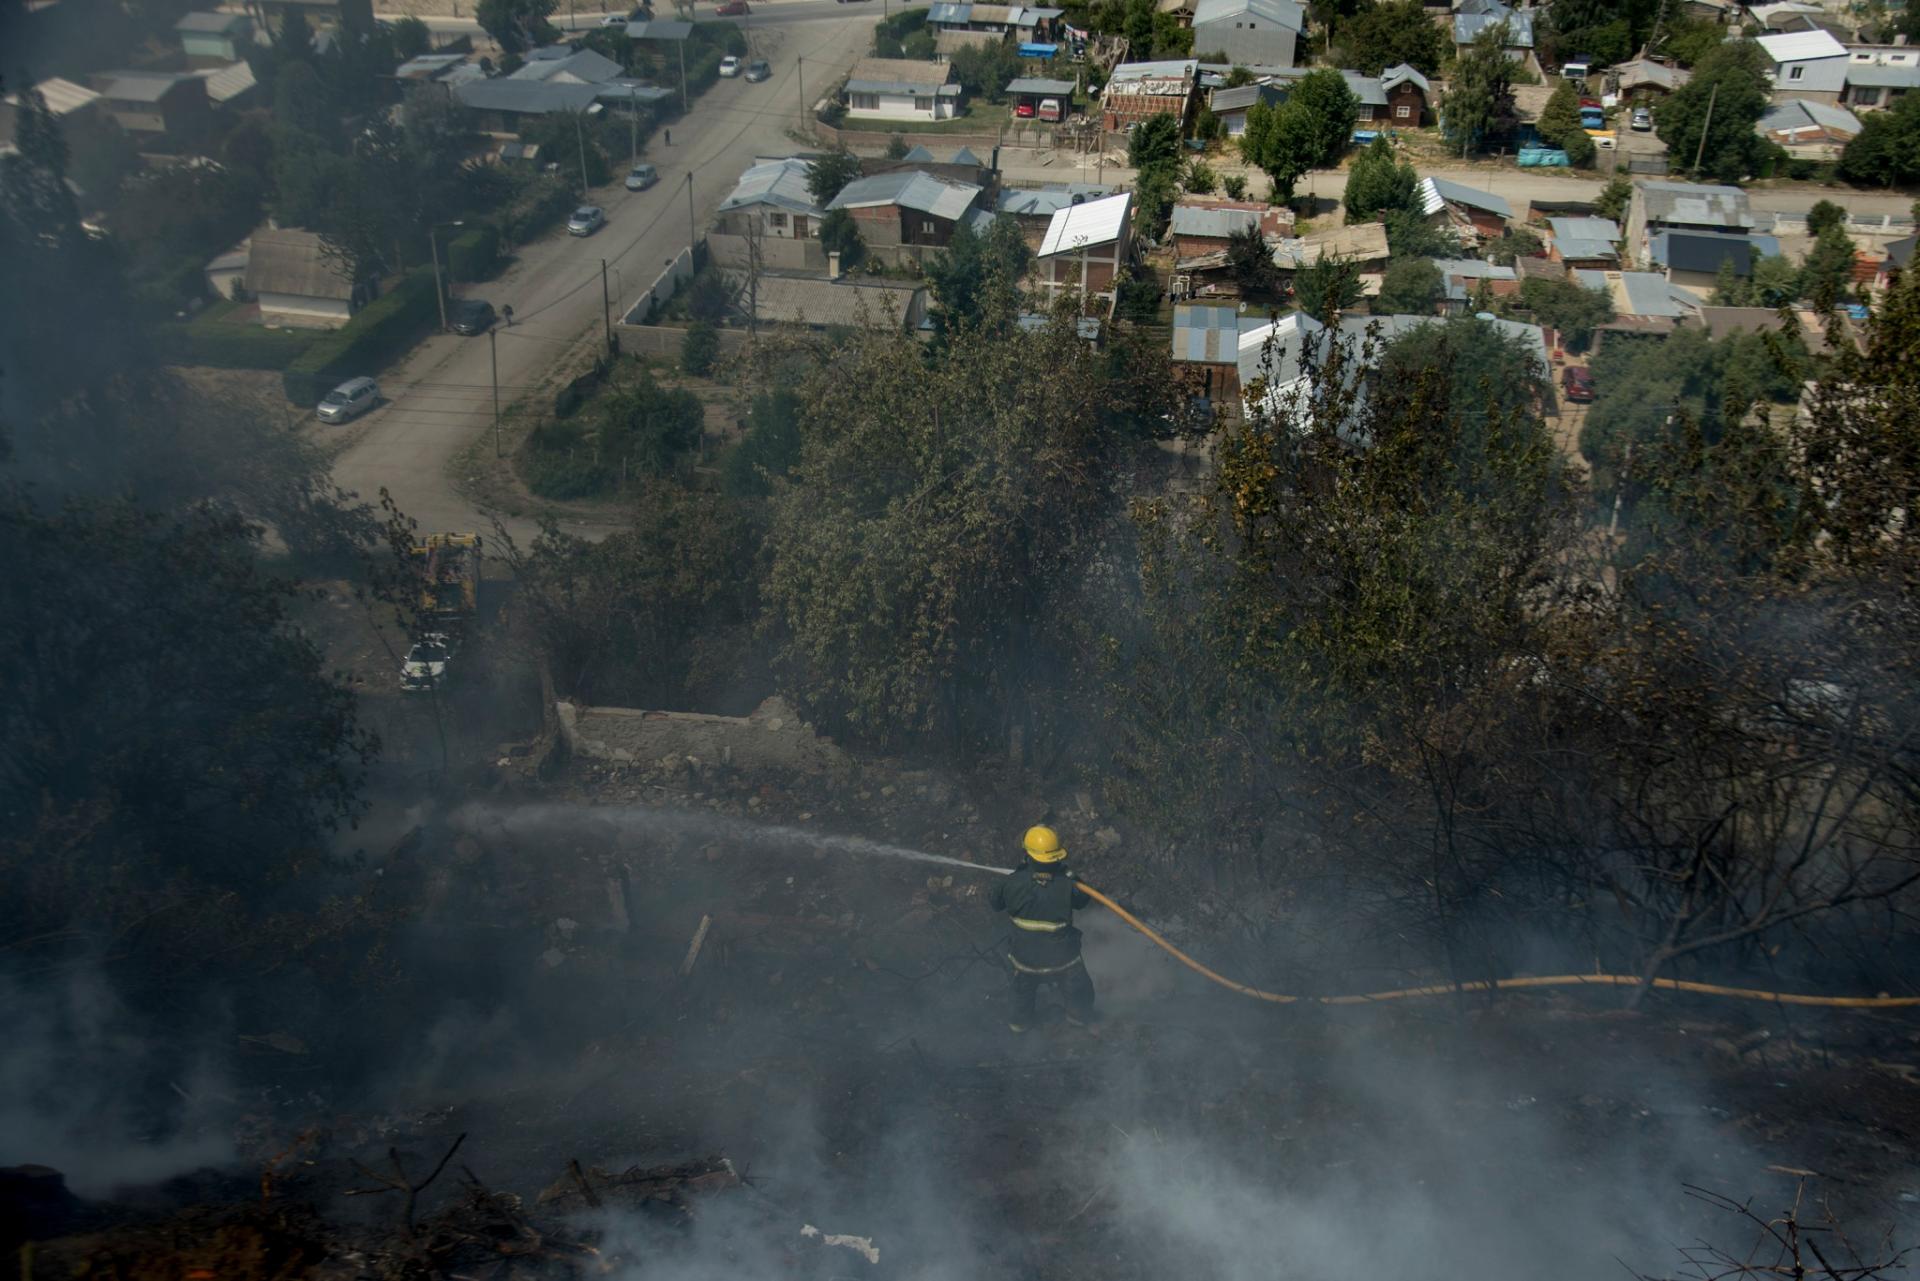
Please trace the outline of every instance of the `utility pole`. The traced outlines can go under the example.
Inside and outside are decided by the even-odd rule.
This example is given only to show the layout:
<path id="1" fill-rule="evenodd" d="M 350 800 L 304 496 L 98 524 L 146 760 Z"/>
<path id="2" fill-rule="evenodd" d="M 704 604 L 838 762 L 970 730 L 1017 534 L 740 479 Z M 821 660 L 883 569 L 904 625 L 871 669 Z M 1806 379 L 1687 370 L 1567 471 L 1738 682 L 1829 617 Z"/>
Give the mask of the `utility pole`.
<path id="1" fill-rule="evenodd" d="M 805 127 L 807 115 L 804 87 L 804 58 L 796 60 L 796 69 L 800 110 L 800 117 L 803 129 Z"/>
<path id="2" fill-rule="evenodd" d="M 1718 86 L 1717 82 L 1711 87 L 1709 102 L 1706 112 L 1693 166 L 1693 174 L 1697 177 L 1702 161 L 1716 99 Z"/>
<path id="3" fill-rule="evenodd" d="M 495 432 L 496 458 L 503 456 L 501 437 L 501 421 L 497 364 L 497 331 L 489 329 L 490 360 L 492 373 L 492 396 Z"/>
<path id="4" fill-rule="evenodd" d="M 576 132 L 582 181 L 582 195 L 583 199 L 590 189 L 584 151 L 584 137 L 582 121 L 583 113 L 575 112 Z"/>
<path id="5" fill-rule="evenodd" d="M 430 246 L 430 254 L 432 258 L 437 302 L 439 311 L 440 330 L 444 334 L 448 327 L 445 301 L 446 295 L 442 282 L 437 253 L 437 227 L 430 226 L 429 232 Z"/>
<path id="6" fill-rule="evenodd" d="M 601 259 L 603 294 L 603 321 L 606 332 L 606 344 L 609 357 L 613 354 L 613 337 L 611 331 L 610 308 L 610 298 L 608 288 L 608 265 L 606 259 Z"/>
<path id="7" fill-rule="evenodd" d="M 686 182 L 689 217 L 689 249 L 690 257 L 697 257 L 697 241 L 692 172 L 688 172 Z M 697 260 L 691 264 L 697 269 Z"/>
<path id="8" fill-rule="evenodd" d="M 678 55 L 680 85 L 684 116 L 689 112 L 684 54 L 686 37 L 675 42 Z"/>
<path id="9" fill-rule="evenodd" d="M 631 152 L 630 165 L 637 165 L 637 111 L 636 86 L 629 85 L 630 144 Z"/>

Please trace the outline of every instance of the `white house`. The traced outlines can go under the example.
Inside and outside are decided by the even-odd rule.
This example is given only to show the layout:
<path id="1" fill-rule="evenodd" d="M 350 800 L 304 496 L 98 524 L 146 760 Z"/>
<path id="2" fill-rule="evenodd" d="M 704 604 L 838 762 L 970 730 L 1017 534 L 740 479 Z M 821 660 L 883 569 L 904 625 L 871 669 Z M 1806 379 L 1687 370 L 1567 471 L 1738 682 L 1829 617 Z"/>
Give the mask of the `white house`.
<path id="1" fill-rule="evenodd" d="M 1192 25 L 1194 51 L 1203 56 L 1224 52 L 1228 63 L 1245 66 L 1290 67 L 1295 64 L 1297 43 L 1306 25 L 1305 9 L 1295 0 L 1197 0 Z"/>
<path id="2" fill-rule="evenodd" d="M 848 118 L 892 120 L 945 120 L 957 114 L 961 99 L 961 87 L 952 81 L 952 64 L 914 60 L 867 57 L 856 62 L 844 86 Z"/>
<path id="3" fill-rule="evenodd" d="M 1849 60 L 1846 47 L 1825 29 L 1757 37 L 1756 41 L 1772 64 L 1773 95 L 1775 99 L 1798 98 L 1836 104 L 1846 86 Z"/>
<path id="4" fill-rule="evenodd" d="M 1112 196 L 1071 204 L 1055 211 L 1032 266 L 1032 282 L 1047 295 L 1049 303 L 1063 290 L 1077 290 L 1088 297 L 1111 295 L 1128 258 L 1130 245 L 1129 233 L 1132 192 L 1123 192 Z"/>
<path id="5" fill-rule="evenodd" d="M 1904 44 L 1888 45 L 1847 45 L 1846 87 L 1841 102 L 1853 110 L 1871 110 L 1888 106 L 1901 95 L 1920 86 L 1920 47 Z"/>

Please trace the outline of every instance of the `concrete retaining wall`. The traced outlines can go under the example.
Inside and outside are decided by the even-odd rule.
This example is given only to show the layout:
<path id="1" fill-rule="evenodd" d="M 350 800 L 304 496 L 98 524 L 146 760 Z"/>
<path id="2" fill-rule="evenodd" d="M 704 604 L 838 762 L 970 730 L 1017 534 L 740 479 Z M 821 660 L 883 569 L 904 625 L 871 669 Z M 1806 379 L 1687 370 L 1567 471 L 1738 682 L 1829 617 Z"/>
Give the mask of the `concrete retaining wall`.
<path id="1" fill-rule="evenodd" d="M 780 271 L 811 271 L 824 273 L 827 268 L 826 252 L 817 239 L 792 239 L 762 236 L 759 240 L 762 269 Z M 714 262 L 729 268 L 747 268 L 750 264 L 748 237 L 714 232 L 705 238 Z"/>
<path id="2" fill-rule="evenodd" d="M 686 333 L 684 328 L 630 324 L 622 322 L 616 325 L 616 334 L 623 354 L 661 356 L 679 360 Z M 730 356 L 740 351 L 749 341 L 749 334 L 743 330 L 717 329 L 716 333 L 721 356 Z"/>
<path id="3" fill-rule="evenodd" d="M 555 704 L 562 734 L 572 754 L 593 759 L 652 764 L 691 757 L 704 764 L 728 764 L 747 769 L 772 769 L 814 774 L 849 770 L 853 763 L 846 753 L 808 728 L 782 699 L 775 697 L 764 702 L 747 718 L 620 708 L 582 707 L 565 701 Z"/>
<path id="4" fill-rule="evenodd" d="M 622 321 L 627 324 L 644 323 L 657 303 L 663 303 L 672 298 L 682 284 L 693 277 L 697 268 L 694 249 L 690 248 L 681 251 L 666 267 L 624 313 Z"/>

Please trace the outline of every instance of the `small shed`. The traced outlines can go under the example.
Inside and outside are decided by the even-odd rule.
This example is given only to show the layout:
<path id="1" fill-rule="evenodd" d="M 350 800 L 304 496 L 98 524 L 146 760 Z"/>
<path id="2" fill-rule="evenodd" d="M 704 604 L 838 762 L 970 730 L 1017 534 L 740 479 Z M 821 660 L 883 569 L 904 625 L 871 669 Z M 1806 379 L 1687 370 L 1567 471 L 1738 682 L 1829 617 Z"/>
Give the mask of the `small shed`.
<path id="1" fill-rule="evenodd" d="M 318 233 L 293 229 L 264 229 L 254 233 L 249 249 L 245 286 L 258 298 L 261 323 L 271 327 L 335 329 L 345 325 L 361 302 L 365 291 L 356 286 L 342 263 L 327 251 Z"/>
<path id="2" fill-rule="evenodd" d="M 1012 100 L 1017 116 L 1023 106 L 1031 109 L 1027 114 L 1037 116 L 1040 102 L 1049 99 L 1059 101 L 1062 119 L 1073 110 L 1074 81 L 1049 78 L 1021 77 L 1008 82 L 1006 89 Z"/>
<path id="3" fill-rule="evenodd" d="M 229 64 L 242 58 L 253 42 L 253 24 L 251 18 L 241 13 L 213 12 L 193 12 L 185 15 L 175 25 L 175 31 L 190 65 L 198 67 Z"/>

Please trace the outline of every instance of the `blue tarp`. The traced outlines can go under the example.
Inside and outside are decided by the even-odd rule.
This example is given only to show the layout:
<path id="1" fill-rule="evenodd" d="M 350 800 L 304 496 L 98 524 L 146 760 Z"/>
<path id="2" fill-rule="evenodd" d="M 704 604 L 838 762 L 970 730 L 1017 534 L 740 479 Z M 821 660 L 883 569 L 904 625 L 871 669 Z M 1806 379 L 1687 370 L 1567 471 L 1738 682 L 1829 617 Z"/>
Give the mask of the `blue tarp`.
<path id="1" fill-rule="evenodd" d="M 1019 56 L 1023 58 L 1044 59 L 1051 59 L 1057 54 L 1059 45 L 1051 43 L 1024 43 L 1019 46 L 1018 51 Z"/>
<path id="2" fill-rule="evenodd" d="M 1518 154 L 1518 164 L 1522 167 L 1549 167 L 1570 166 L 1570 159 L 1564 150 L 1540 147 L 1527 147 L 1520 150 Z"/>

